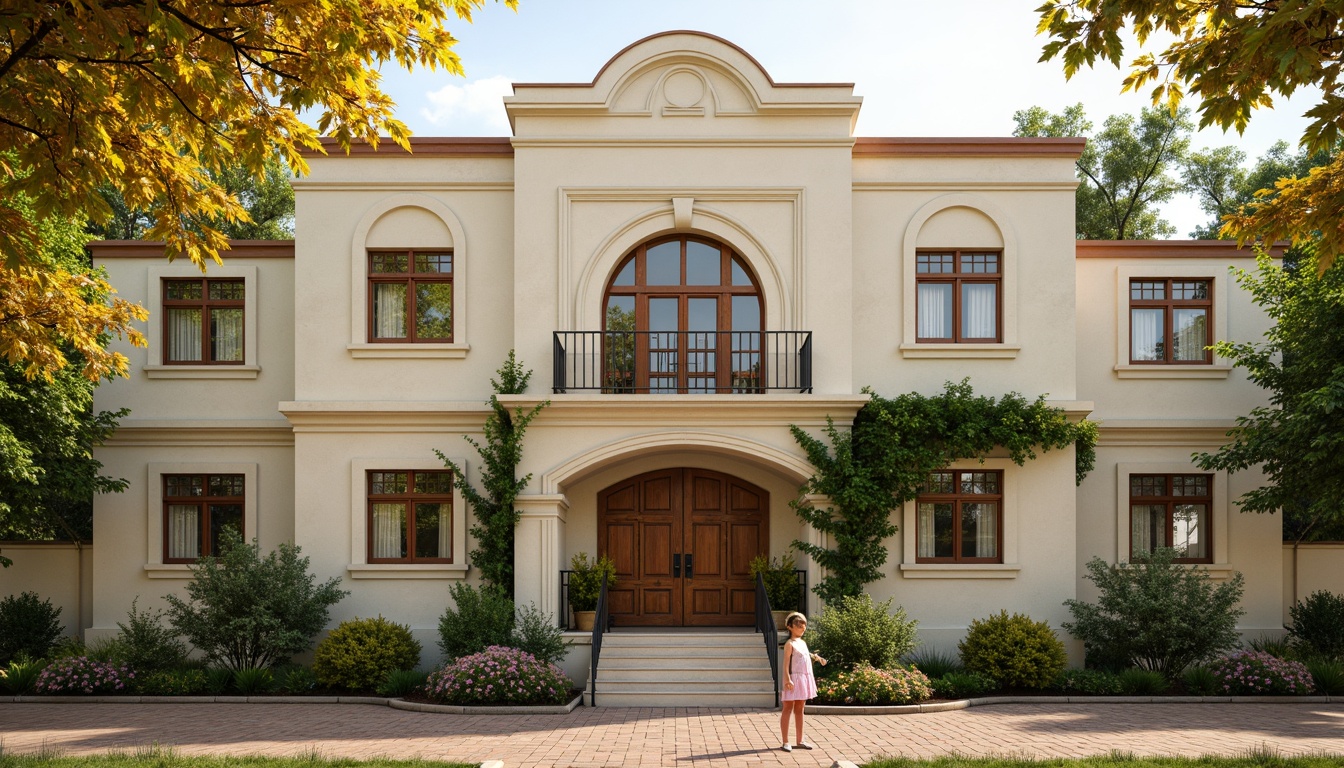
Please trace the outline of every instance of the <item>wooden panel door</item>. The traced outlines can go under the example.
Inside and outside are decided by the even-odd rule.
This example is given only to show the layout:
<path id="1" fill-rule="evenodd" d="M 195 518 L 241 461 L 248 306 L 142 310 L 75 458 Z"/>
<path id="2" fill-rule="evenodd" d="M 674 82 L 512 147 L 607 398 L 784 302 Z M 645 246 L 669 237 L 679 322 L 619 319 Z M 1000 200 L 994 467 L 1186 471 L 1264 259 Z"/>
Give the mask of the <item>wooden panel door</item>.
<path id="1" fill-rule="evenodd" d="M 614 485 L 599 494 L 599 553 L 611 557 L 617 566 L 618 585 L 610 592 L 611 612 L 618 626 L 750 626 L 754 620 L 754 584 L 747 569 L 751 559 L 768 551 L 768 495 L 762 489 L 726 474 L 696 469 L 672 469 L 648 473 Z"/>

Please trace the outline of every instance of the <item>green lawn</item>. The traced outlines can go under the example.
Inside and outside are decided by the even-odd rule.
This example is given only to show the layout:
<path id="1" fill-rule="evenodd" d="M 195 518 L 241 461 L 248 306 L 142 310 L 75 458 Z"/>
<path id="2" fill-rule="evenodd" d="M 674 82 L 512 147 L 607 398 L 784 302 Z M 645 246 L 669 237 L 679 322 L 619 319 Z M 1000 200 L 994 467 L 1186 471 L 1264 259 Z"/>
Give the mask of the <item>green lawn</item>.
<path id="1" fill-rule="evenodd" d="M 1076 759 L 985 758 L 951 757 L 928 760 L 901 758 L 881 758 L 865 764 L 862 768 L 1339 768 L 1344 765 L 1344 756 L 1282 757 L 1271 751 L 1257 751 L 1240 757 L 1210 757 L 1192 758 L 1170 757 L 1139 757 L 1123 754 Z"/>
<path id="2" fill-rule="evenodd" d="M 291 758 L 253 757 L 189 757 L 176 754 L 171 749 L 155 748 L 145 748 L 127 753 L 113 753 L 104 755 L 75 757 L 52 754 L 26 755 L 0 754 L 0 768 L 478 768 L 479 764 L 422 760 L 404 760 L 382 759 L 363 760 L 326 758 L 317 753 Z"/>

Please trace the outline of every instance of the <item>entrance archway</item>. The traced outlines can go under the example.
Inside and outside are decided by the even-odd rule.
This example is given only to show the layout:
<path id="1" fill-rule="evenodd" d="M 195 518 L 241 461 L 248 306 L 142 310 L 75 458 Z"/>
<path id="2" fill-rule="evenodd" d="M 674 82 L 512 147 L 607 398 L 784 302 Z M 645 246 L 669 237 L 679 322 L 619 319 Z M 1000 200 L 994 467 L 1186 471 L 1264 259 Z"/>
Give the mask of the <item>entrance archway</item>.
<path id="1" fill-rule="evenodd" d="M 598 498 L 598 554 L 610 557 L 616 565 L 617 583 L 609 592 L 609 610 L 616 626 L 749 626 L 754 622 L 755 587 L 748 570 L 751 558 L 768 553 L 769 493 L 754 485 L 727 474 L 701 469 L 679 468 L 653 471 L 621 481 L 601 491 Z"/>

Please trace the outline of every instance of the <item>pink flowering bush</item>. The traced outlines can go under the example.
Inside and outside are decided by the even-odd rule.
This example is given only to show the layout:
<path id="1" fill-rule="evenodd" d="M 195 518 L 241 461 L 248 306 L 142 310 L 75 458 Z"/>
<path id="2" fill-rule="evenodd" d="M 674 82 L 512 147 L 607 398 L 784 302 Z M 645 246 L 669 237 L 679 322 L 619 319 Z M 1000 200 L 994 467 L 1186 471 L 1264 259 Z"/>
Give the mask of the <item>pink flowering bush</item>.
<path id="1" fill-rule="evenodd" d="M 458 705 L 556 705 L 564 703 L 572 685 L 558 666 L 542 662 L 530 654 L 517 649 L 491 645 L 481 652 L 462 657 L 430 675 L 425 684 L 427 695 L 436 702 Z"/>
<path id="2" fill-rule="evenodd" d="M 1226 695 L 1306 695 L 1312 693 L 1314 685 L 1312 677 L 1306 666 L 1299 662 L 1282 660 L 1267 653 L 1254 651 L 1239 651 L 1216 660 L 1207 666 L 1215 677 L 1218 693 Z"/>
<path id="3" fill-rule="evenodd" d="M 129 666 L 96 661 L 83 656 L 61 658 L 45 668 L 38 677 L 35 689 L 38 694 L 63 695 L 80 695 L 129 693 L 135 675 Z"/>
<path id="4" fill-rule="evenodd" d="M 909 668 L 895 667 L 888 669 L 879 669 L 861 661 L 852 671 L 838 673 L 817 681 L 818 694 L 817 702 L 832 704 L 895 705 L 916 703 L 932 698 L 932 686 L 928 677 L 913 666 Z"/>

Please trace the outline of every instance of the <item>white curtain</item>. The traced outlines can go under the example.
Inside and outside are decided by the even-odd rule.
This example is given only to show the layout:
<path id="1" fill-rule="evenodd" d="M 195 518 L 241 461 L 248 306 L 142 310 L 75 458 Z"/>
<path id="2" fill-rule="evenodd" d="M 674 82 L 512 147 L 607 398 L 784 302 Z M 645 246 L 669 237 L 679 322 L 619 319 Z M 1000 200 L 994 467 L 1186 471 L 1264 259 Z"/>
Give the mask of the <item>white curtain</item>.
<path id="1" fill-rule="evenodd" d="M 963 284 L 962 322 L 962 338 L 988 339 L 997 337 L 997 286 L 992 284 Z"/>
<path id="2" fill-rule="evenodd" d="M 403 532 L 405 527 L 406 511 L 404 504 L 374 504 L 372 511 L 373 532 L 372 553 L 373 558 L 382 558 L 399 559 L 403 557 Z"/>
<path id="3" fill-rule="evenodd" d="M 202 341 L 201 336 L 202 330 L 201 309 L 168 309 L 168 360 L 172 362 L 197 362 L 201 361 Z"/>
<path id="4" fill-rule="evenodd" d="M 1173 311 L 1174 339 L 1173 360 L 1203 362 L 1206 356 L 1205 346 L 1209 344 L 1206 331 L 1207 323 L 1206 309 L 1177 309 Z"/>
<path id="5" fill-rule="evenodd" d="M 1163 309 L 1132 309 L 1131 314 L 1131 359 L 1141 361 L 1154 361 L 1163 359 L 1158 350 L 1163 340 Z"/>
<path id="6" fill-rule="evenodd" d="M 212 313 L 212 343 L 215 362 L 241 362 L 243 358 L 243 309 L 214 309 Z"/>
<path id="7" fill-rule="evenodd" d="M 403 284 L 374 284 L 375 338 L 406 338 L 406 294 L 407 286 Z"/>
<path id="8" fill-rule="evenodd" d="M 1163 540 L 1158 541 L 1165 510 L 1162 506 L 1134 505 L 1131 509 L 1131 555 L 1150 552 L 1155 546 L 1165 543 L 1163 534 Z"/>
<path id="9" fill-rule="evenodd" d="M 1206 506 L 1199 504 L 1179 504 L 1175 506 L 1173 518 L 1173 546 L 1178 550 L 1184 550 L 1184 556 L 1191 558 L 1203 558 L 1207 556 L 1206 539 L 1202 534 L 1206 513 Z"/>
<path id="10" fill-rule="evenodd" d="M 918 287 L 917 310 L 918 315 L 917 326 L 917 336 L 921 338 L 950 339 L 952 335 L 951 322 L 951 285 L 943 283 L 920 283 Z"/>
<path id="11" fill-rule="evenodd" d="M 975 520 L 975 557 L 984 557 L 988 558 L 997 557 L 997 505 L 992 503 L 974 503 L 966 506 L 971 507 L 970 519 Z"/>
<path id="12" fill-rule="evenodd" d="M 934 514 L 935 504 L 919 504 L 917 510 L 917 557 L 935 557 L 935 527 Z"/>
<path id="13" fill-rule="evenodd" d="M 451 546 L 451 527 L 450 522 L 451 506 L 447 504 L 440 504 L 438 522 L 439 526 L 438 547 L 438 557 L 443 558 L 450 558 L 452 553 Z"/>
<path id="14" fill-rule="evenodd" d="M 194 505 L 169 505 L 168 513 L 168 554 L 170 559 L 195 559 L 199 557 L 199 508 Z"/>

